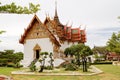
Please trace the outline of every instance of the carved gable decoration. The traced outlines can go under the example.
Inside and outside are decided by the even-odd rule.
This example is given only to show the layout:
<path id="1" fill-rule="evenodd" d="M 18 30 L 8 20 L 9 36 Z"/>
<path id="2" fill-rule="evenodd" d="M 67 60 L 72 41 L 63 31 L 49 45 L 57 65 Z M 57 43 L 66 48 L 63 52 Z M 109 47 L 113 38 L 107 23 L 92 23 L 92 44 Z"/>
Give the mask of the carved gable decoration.
<path id="1" fill-rule="evenodd" d="M 27 29 L 24 30 L 24 34 L 22 36 L 21 34 L 21 39 L 19 40 L 20 44 L 21 42 L 23 45 L 26 40 L 27 39 L 31 39 L 44 38 L 48 37 L 48 31 L 46 31 L 46 27 L 44 25 L 39 19 L 37 16 L 38 15 L 35 15 L 28 26 Z"/>
<path id="2" fill-rule="evenodd" d="M 48 37 L 45 27 L 41 22 L 40 24 L 37 20 L 33 25 L 33 26 L 28 33 L 26 37 L 26 39 L 33 39 L 40 38 L 44 38 Z"/>
<path id="3" fill-rule="evenodd" d="M 50 20 L 49 16 L 48 18 L 47 16 L 44 22 L 44 26 L 45 24 L 47 28 L 52 34 L 56 35 L 56 27 L 54 21 Z"/>

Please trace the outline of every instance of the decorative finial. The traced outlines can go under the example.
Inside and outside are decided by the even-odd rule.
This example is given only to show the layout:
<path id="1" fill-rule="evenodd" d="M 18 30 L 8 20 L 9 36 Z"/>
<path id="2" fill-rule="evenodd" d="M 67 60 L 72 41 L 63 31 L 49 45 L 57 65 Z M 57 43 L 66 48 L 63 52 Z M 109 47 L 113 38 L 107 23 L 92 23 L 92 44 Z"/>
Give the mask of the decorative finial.
<path id="1" fill-rule="evenodd" d="M 58 17 L 57 12 L 57 0 L 55 0 L 55 17 Z"/>
<path id="2" fill-rule="evenodd" d="M 47 12 L 45 10 L 45 14 L 47 18 Z"/>
<path id="3" fill-rule="evenodd" d="M 72 28 L 73 22 L 72 20 L 71 26 Z"/>
<path id="4" fill-rule="evenodd" d="M 79 28 L 80 29 L 82 25 L 80 25 Z"/>
<path id="5" fill-rule="evenodd" d="M 69 21 L 66 23 L 66 27 L 68 25 Z"/>

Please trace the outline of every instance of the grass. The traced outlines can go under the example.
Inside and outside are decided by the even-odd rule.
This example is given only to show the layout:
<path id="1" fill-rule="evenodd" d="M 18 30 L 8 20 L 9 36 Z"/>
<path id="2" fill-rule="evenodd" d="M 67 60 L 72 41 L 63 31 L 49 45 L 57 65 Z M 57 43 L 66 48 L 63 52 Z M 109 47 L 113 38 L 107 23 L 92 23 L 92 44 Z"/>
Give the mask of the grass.
<path id="1" fill-rule="evenodd" d="M 21 70 L 19 69 L 10 68 L 4 67 L 0 67 L 0 74 L 2 74 L 13 77 L 14 80 L 120 80 L 120 66 L 106 65 L 94 65 L 103 71 L 105 72 L 103 73 L 98 75 L 90 76 L 37 76 L 23 75 L 11 75 L 10 72 L 12 71 Z"/>
<path id="2" fill-rule="evenodd" d="M 11 76 L 11 72 L 14 71 L 22 70 L 24 68 L 18 68 L 6 67 L 0 67 L 0 75 L 4 75 Z"/>

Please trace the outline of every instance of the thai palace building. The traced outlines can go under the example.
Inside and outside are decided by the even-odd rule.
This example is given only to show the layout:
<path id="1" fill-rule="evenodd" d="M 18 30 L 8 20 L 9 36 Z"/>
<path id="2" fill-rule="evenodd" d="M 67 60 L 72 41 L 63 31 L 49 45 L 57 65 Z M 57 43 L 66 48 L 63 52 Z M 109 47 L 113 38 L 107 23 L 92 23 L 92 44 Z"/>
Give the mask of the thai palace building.
<path id="1" fill-rule="evenodd" d="M 74 44 L 83 43 L 87 42 L 86 41 L 86 33 L 84 29 L 82 30 L 79 28 L 72 28 L 72 26 L 68 26 L 61 23 L 63 21 L 60 21 L 58 15 L 57 11 L 57 7 L 55 7 L 55 12 L 54 19 L 52 19 L 48 16 L 47 15 L 44 21 L 45 22 L 41 22 L 41 21 L 37 15 L 35 14 L 31 21 L 26 29 L 24 29 L 24 33 L 22 34 L 20 39 L 19 41 L 22 45 L 23 43 L 24 49 L 24 58 L 22 62 L 24 67 L 25 67 L 29 66 L 31 62 L 37 59 L 39 59 L 40 56 L 39 55 L 40 52 L 48 52 L 48 53 L 52 52 L 53 54 L 54 59 L 58 58 L 62 58 L 64 57 L 64 53 L 63 53 L 65 49 L 65 48 L 69 47 Z"/>

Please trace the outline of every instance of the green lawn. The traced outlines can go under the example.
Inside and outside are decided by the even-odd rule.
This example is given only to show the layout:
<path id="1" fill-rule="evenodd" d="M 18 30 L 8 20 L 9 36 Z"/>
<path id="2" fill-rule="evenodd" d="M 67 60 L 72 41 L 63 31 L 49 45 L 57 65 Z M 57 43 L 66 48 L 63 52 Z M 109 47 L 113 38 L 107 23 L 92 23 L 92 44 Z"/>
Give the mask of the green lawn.
<path id="1" fill-rule="evenodd" d="M 10 72 L 12 71 L 18 70 L 20 69 L 8 68 L 4 67 L 6 68 L 0 67 L 0 74 L 9 75 L 7 76 L 11 76 L 15 79 L 13 80 L 120 80 L 120 66 L 106 65 L 94 65 L 105 72 L 103 73 L 98 75 L 90 76 L 32 76 L 28 75 L 30 76 L 26 75 L 11 75 Z"/>
<path id="2" fill-rule="evenodd" d="M 0 76 L 1 74 L 4 75 L 11 76 L 11 72 L 14 71 L 22 70 L 22 68 L 18 68 L 6 67 L 0 67 Z"/>

